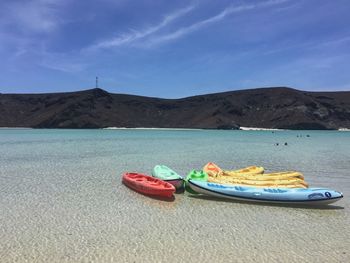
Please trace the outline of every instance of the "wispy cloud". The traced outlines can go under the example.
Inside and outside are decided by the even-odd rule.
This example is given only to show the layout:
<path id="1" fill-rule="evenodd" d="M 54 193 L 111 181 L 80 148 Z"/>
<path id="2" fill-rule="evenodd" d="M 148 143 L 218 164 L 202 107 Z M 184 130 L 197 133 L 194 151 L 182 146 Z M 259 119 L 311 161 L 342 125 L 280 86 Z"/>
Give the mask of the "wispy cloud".
<path id="1" fill-rule="evenodd" d="M 65 1 L 32 0 L 19 3 L 11 2 L 7 5 L 3 7 L 6 11 L 1 22 L 2 26 L 7 26 L 11 24 L 15 26 L 26 34 L 37 33 L 47 33 L 57 28 L 58 25 L 62 22 L 60 19 L 60 9 L 62 5 L 64 5 Z"/>
<path id="2" fill-rule="evenodd" d="M 178 10 L 170 14 L 166 15 L 162 21 L 158 24 L 140 31 L 134 31 L 124 34 L 120 36 L 105 40 L 97 43 L 87 48 L 86 50 L 97 50 L 103 48 L 108 48 L 117 47 L 129 43 L 131 43 L 137 40 L 142 39 L 156 32 L 165 27 L 173 21 L 185 15 L 195 8 L 192 4 L 191 6 Z"/>
<path id="3" fill-rule="evenodd" d="M 55 70 L 67 73 L 77 73 L 83 71 L 88 68 L 89 64 L 87 59 L 79 56 L 76 56 L 72 53 L 62 53 L 50 52 L 44 49 L 38 50 L 32 55 L 35 57 L 36 63 L 38 66 L 53 70 Z"/>
<path id="4" fill-rule="evenodd" d="M 346 54 L 331 54 L 326 55 L 314 54 L 307 54 L 302 57 L 299 56 L 288 60 L 287 64 L 285 60 L 273 65 L 267 65 L 259 69 L 259 71 L 255 71 L 254 78 L 254 82 L 240 83 L 244 86 L 252 87 L 255 86 L 274 86 L 278 85 L 283 86 L 288 86 L 306 90 L 312 89 L 323 90 L 337 90 L 348 88 L 350 87 L 344 84 L 349 84 L 349 79 L 342 73 L 338 74 L 337 72 L 339 68 L 343 69 L 348 67 L 350 55 Z"/>
<path id="5" fill-rule="evenodd" d="M 66 73 L 77 73 L 83 71 L 87 66 L 86 64 L 74 63 L 70 63 L 66 61 L 57 62 L 51 63 L 51 61 L 43 61 L 38 64 L 38 65 L 42 67 L 54 70 L 59 71 Z"/>
<path id="6" fill-rule="evenodd" d="M 347 45 L 350 41 L 350 36 L 342 36 L 340 37 L 327 40 L 310 41 L 302 43 L 285 43 L 280 47 L 272 49 L 270 47 L 268 51 L 263 52 L 264 55 L 268 55 L 287 51 L 301 49 L 305 49 L 309 50 L 311 49 L 316 50 L 314 49 L 331 48 L 336 48 L 342 45 Z"/>
<path id="7" fill-rule="evenodd" d="M 333 47 L 341 45 L 346 44 L 349 42 L 350 42 L 350 37 L 349 35 L 347 36 L 334 39 L 319 43 L 318 44 L 314 43 L 317 47 Z"/>
<path id="8" fill-rule="evenodd" d="M 9 59 L 17 59 L 22 56 L 33 51 L 42 49 L 46 42 L 61 25 L 67 22 L 64 18 L 64 12 L 70 0 L 63 0 L 59 1 L 49 0 L 31 0 L 22 2 L 12 1 L 1 3 L 0 10 L 0 41 L 2 44 L 0 48 L 0 52 L 5 50 L 9 55 Z"/>
<path id="9" fill-rule="evenodd" d="M 164 35 L 156 36 L 148 41 L 148 45 L 160 44 L 161 43 L 180 38 L 187 34 L 191 33 L 200 29 L 207 25 L 212 24 L 218 22 L 235 13 L 239 13 L 245 11 L 281 4 L 290 1 L 288 0 L 271 0 L 256 4 L 248 4 L 236 6 L 230 6 L 228 7 L 218 14 L 209 18 L 202 20 L 191 25 L 186 27 L 181 28 L 169 34 Z"/>

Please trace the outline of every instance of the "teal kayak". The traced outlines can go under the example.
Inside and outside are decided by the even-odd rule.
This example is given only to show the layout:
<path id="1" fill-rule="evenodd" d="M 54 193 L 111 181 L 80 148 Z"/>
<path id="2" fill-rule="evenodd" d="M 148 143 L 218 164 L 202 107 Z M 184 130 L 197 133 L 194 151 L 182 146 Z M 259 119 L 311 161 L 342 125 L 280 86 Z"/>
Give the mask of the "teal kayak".
<path id="1" fill-rule="evenodd" d="M 183 183 L 184 185 L 183 177 L 178 174 L 174 171 L 168 167 L 164 165 L 157 165 L 153 168 L 152 175 L 154 177 L 160 179 L 167 182 L 171 184 L 175 187 L 177 191 L 183 189 Z"/>
<path id="2" fill-rule="evenodd" d="M 185 180 L 185 190 L 190 193 L 193 194 L 200 194 L 192 188 L 190 187 L 189 182 L 190 180 L 197 181 L 202 181 L 206 182 L 208 179 L 208 175 L 206 172 L 202 171 L 192 170 L 187 176 Z"/>
<path id="3" fill-rule="evenodd" d="M 195 180 L 190 179 L 187 183 L 189 188 L 193 191 L 202 194 L 216 197 L 227 198 L 242 201 L 262 202 L 273 203 L 287 203 L 292 204 L 315 205 L 324 205 L 333 203 L 339 200 L 343 197 L 342 193 L 331 189 L 323 188 L 269 188 L 235 185 L 221 184 Z"/>

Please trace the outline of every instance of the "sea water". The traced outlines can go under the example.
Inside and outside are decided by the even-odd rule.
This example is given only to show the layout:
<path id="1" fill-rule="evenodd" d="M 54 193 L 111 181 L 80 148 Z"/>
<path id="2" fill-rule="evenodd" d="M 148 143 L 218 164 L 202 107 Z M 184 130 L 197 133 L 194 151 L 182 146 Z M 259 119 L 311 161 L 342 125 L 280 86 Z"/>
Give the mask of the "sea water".
<path id="1" fill-rule="evenodd" d="M 326 262 L 350 262 L 350 132 L 326 131 L 226 131 L 204 130 L 64 130 L 0 129 L 0 262 L 235 262 Z M 267 172 L 294 170 L 302 172 L 310 186 L 328 187 L 343 192 L 344 198 L 331 206 L 310 208 L 248 203 L 192 196 L 188 194 L 176 194 L 174 201 L 164 201 L 140 195 L 121 184 L 122 172 L 131 171 L 150 174 L 154 164 L 165 164 L 184 176 L 192 169 L 201 169 L 209 160 L 226 169 L 237 169 L 252 165 L 264 166 Z"/>

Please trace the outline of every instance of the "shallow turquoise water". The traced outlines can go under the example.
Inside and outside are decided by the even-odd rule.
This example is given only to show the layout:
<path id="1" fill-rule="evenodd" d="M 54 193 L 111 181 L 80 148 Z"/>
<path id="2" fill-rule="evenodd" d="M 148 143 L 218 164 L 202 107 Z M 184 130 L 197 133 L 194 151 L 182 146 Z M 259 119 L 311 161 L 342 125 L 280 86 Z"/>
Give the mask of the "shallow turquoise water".
<path id="1" fill-rule="evenodd" d="M 324 131 L 258 131 L 164 130 L 56 130 L 0 129 L 0 262 L 49 261 L 123 261 L 150 262 L 167 260 L 175 262 L 189 259 L 207 261 L 226 262 L 233 258 L 246 261 L 266 260 L 280 262 L 282 256 L 290 261 L 316 261 L 328 258 L 328 262 L 341 262 L 349 258 L 350 243 L 348 239 L 350 232 L 349 200 L 350 192 L 350 132 Z M 185 174 L 193 168 L 200 169 L 207 161 L 212 161 L 227 169 L 256 165 L 264 166 L 268 172 L 286 170 L 296 170 L 302 172 L 310 186 L 320 186 L 332 188 L 343 192 L 345 197 L 329 209 L 311 209 L 239 203 L 191 197 L 187 194 L 177 195 L 174 202 L 166 202 L 146 197 L 133 192 L 121 184 L 121 174 L 125 171 L 134 171 L 150 173 L 155 164 L 166 164 L 181 174 Z"/>

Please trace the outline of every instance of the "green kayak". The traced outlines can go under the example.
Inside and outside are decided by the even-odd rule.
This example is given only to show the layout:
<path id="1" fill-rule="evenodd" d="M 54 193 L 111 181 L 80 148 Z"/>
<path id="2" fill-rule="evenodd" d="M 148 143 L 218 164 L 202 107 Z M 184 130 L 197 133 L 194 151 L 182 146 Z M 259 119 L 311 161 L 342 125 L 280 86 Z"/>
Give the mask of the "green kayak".
<path id="1" fill-rule="evenodd" d="M 205 181 L 205 183 L 208 179 L 208 174 L 203 171 L 192 170 L 187 176 L 185 180 L 185 190 L 190 193 L 193 194 L 198 194 L 198 192 L 194 191 L 190 186 L 188 182 L 189 178 L 190 179 L 194 181 Z"/>
<path id="2" fill-rule="evenodd" d="M 171 184 L 175 187 L 177 191 L 182 189 L 184 181 L 183 182 L 183 177 L 178 174 L 174 171 L 168 167 L 164 165 L 157 165 L 153 168 L 152 175 L 152 176 L 167 182 Z"/>

